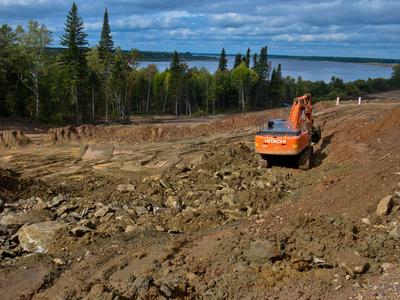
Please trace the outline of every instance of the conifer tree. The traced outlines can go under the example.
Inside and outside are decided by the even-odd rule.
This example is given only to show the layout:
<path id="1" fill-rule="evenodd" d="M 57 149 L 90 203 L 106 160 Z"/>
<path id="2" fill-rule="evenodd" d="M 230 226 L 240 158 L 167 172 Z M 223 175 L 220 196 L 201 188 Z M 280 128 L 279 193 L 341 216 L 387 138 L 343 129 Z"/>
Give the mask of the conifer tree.
<path id="1" fill-rule="evenodd" d="M 109 90 L 106 83 L 109 79 L 112 67 L 114 49 L 114 45 L 111 34 L 109 23 L 108 12 L 105 8 L 103 19 L 103 24 L 99 43 L 98 48 L 99 58 L 102 63 L 102 67 L 101 74 L 102 84 L 104 88 L 105 106 L 106 118 L 106 122 L 108 122 L 109 114 Z"/>
<path id="2" fill-rule="evenodd" d="M 74 1 L 71 9 L 68 14 L 66 20 L 64 28 L 65 32 L 61 37 L 61 45 L 65 48 L 63 52 L 63 62 L 70 65 L 75 64 L 77 66 L 81 65 L 85 58 L 85 54 L 86 48 L 88 44 L 86 39 L 87 35 L 84 31 L 83 19 L 78 14 L 78 10 L 77 6 Z"/>
<path id="3" fill-rule="evenodd" d="M 282 73 L 281 69 L 282 71 L 281 64 L 278 64 L 276 72 L 277 72 L 278 79 L 281 80 L 282 80 Z"/>
<path id="4" fill-rule="evenodd" d="M 260 54 L 258 58 L 258 62 L 255 71 L 256 71 L 258 75 L 260 80 L 265 81 L 269 81 L 270 73 L 270 68 L 268 60 L 268 52 L 267 47 L 263 47 L 260 52 Z"/>
<path id="5" fill-rule="evenodd" d="M 268 97 L 271 93 L 268 92 L 269 87 L 270 75 L 270 68 L 271 70 L 270 64 L 268 60 L 268 51 L 267 47 L 262 47 L 259 54 L 255 61 L 256 54 L 253 60 L 253 70 L 257 73 L 259 80 L 257 87 L 256 96 L 254 100 L 254 109 L 260 104 L 264 107 L 267 105 L 272 106 L 272 104 L 268 104 Z"/>
<path id="6" fill-rule="evenodd" d="M 170 66 L 170 81 L 169 86 L 172 93 L 172 95 L 175 99 L 175 115 L 178 115 L 178 107 L 180 94 L 181 84 L 181 68 L 178 51 L 174 51 L 173 59 Z"/>
<path id="7" fill-rule="evenodd" d="M 273 69 L 271 77 L 270 86 L 270 90 L 269 90 L 272 102 L 274 106 L 279 106 L 282 99 L 281 99 L 283 95 L 283 85 L 284 83 L 282 79 L 281 69 L 281 65 L 279 63 L 278 67 Z"/>
<path id="8" fill-rule="evenodd" d="M 257 69 L 258 61 L 258 54 L 256 53 L 254 53 L 253 58 L 253 64 L 252 69 L 255 70 Z"/>
<path id="9" fill-rule="evenodd" d="M 227 61 L 226 56 L 225 49 L 223 48 L 220 55 L 219 62 L 218 70 L 222 72 L 226 71 L 227 69 Z"/>
<path id="10" fill-rule="evenodd" d="M 78 10 L 77 6 L 74 2 L 67 16 L 64 28 L 65 32 L 61 37 L 61 44 L 64 48 L 61 59 L 69 77 L 68 79 L 70 83 L 70 94 L 72 98 L 72 101 L 75 105 L 75 111 L 77 123 L 82 121 L 79 111 L 80 101 L 80 97 L 82 93 L 81 88 L 87 67 L 85 54 L 87 49 L 88 44 L 86 39 L 87 35 L 84 31 L 83 19 L 78 14 Z"/>
<path id="11" fill-rule="evenodd" d="M 252 49 L 248 48 L 246 53 L 245 60 L 244 58 L 247 67 L 249 68 L 250 66 L 250 62 L 251 50 Z"/>
<path id="12" fill-rule="evenodd" d="M 235 60 L 233 69 L 234 69 L 239 66 L 240 66 L 240 65 L 242 62 L 242 56 L 239 52 L 235 57 Z"/>
<path id="13" fill-rule="evenodd" d="M 109 24 L 108 12 L 106 8 L 105 10 L 103 20 L 103 24 L 100 41 L 98 47 L 100 59 L 104 60 L 110 57 L 114 50 L 114 44 L 112 39 L 111 32 Z"/>

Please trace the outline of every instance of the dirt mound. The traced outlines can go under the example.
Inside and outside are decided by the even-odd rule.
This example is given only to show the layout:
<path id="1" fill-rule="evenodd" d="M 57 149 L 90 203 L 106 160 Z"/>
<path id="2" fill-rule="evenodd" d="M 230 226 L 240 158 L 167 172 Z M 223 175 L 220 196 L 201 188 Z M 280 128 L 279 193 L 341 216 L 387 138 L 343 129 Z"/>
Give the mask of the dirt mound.
<path id="1" fill-rule="evenodd" d="M 27 137 L 25 135 L 22 131 L 18 130 L 10 130 L 6 131 L 0 131 L 0 148 L 10 148 L 21 147 L 27 145 L 31 143 L 31 140 Z"/>
<path id="2" fill-rule="evenodd" d="M 185 124 L 180 124 L 177 118 L 176 122 L 171 121 L 169 124 L 152 124 L 148 125 L 144 124 L 136 125 L 111 125 L 107 126 L 101 125 L 97 126 L 91 125 L 84 125 L 76 127 L 70 126 L 59 128 L 54 128 L 49 130 L 49 141 L 54 144 L 71 144 L 94 143 L 101 143 L 108 144 L 112 143 L 125 144 L 132 144 L 146 142 L 160 142 L 177 140 L 182 138 L 206 136 L 212 134 L 228 132 L 247 128 L 256 130 L 257 124 L 262 120 L 269 118 L 282 117 L 282 111 L 273 111 L 241 114 L 220 118 L 202 123 L 201 122 L 193 123 L 188 122 Z"/>
<path id="3" fill-rule="evenodd" d="M 69 126 L 61 128 L 57 128 L 49 130 L 49 140 L 55 144 L 77 144 L 89 142 L 90 143 L 103 143 L 107 144 L 112 143 L 126 144 L 133 143 L 170 141 L 187 137 L 196 137 L 229 130 L 236 127 L 234 119 L 211 125 L 203 124 L 195 126 L 155 125 L 120 126 L 97 126 L 85 125 L 77 127 Z"/>
<path id="4" fill-rule="evenodd" d="M 90 139 L 95 136 L 96 127 L 91 125 L 85 125 L 76 127 L 69 125 L 69 126 L 58 128 L 54 128 L 50 129 L 48 133 L 50 142 L 57 144 L 72 144 L 84 142 L 86 140 Z"/>
<path id="5" fill-rule="evenodd" d="M 360 134 L 361 139 L 368 140 L 369 138 L 379 136 L 383 139 L 388 133 L 390 134 L 394 133 L 395 134 L 400 131 L 400 107 L 392 111 L 387 115 L 383 118 L 374 123 L 367 126 L 364 129 Z"/>

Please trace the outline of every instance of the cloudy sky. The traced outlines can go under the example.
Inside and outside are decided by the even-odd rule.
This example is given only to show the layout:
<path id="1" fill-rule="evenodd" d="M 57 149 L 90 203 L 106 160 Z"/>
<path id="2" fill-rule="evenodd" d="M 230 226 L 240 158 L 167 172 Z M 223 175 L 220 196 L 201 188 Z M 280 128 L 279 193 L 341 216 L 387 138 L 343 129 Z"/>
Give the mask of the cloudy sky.
<path id="1" fill-rule="evenodd" d="M 224 46 L 229 54 L 243 51 L 249 47 L 257 50 L 264 45 L 268 45 L 271 54 L 347 56 L 400 58 L 400 0 L 338 0 L 334 1 L 298 0 L 124 0 L 107 1 L 86 0 L 76 0 L 79 12 L 84 19 L 90 45 L 95 45 L 99 39 L 104 9 L 108 7 L 111 27 L 115 44 L 124 49 L 137 48 L 141 50 L 189 51 L 199 53 L 218 53 Z M 25 25 L 29 19 L 35 19 L 47 25 L 54 33 L 54 45 L 58 45 L 60 33 L 62 34 L 65 17 L 73 1 L 61 0 L 0 0 L 0 23 L 19 24 Z"/>

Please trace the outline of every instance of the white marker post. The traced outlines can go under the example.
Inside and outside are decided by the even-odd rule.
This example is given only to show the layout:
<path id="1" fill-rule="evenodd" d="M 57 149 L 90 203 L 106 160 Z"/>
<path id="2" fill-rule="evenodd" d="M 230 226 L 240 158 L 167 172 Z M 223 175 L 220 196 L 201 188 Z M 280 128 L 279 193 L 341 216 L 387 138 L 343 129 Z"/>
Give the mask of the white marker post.
<path id="1" fill-rule="evenodd" d="M 358 105 L 361 105 L 361 97 L 359 97 L 358 100 Z"/>
<path id="2" fill-rule="evenodd" d="M 337 97 L 336 102 L 336 106 L 339 106 L 340 98 L 341 97 Z"/>

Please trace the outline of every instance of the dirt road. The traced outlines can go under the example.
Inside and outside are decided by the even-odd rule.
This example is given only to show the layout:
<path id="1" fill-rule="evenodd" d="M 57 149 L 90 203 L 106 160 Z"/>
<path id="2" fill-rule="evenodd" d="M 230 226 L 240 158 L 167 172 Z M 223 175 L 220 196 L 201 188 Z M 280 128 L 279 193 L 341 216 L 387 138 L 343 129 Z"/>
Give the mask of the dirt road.
<path id="1" fill-rule="evenodd" d="M 0 196 L 6 203 L 0 222 L 0 293 L 2 299 L 162 299 L 166 298 L 235 299 L 398 299 L 400 292 L 400 274 L 398 270 L 400 238 L 400 150 L 400 103 L 395 101 L 372 102 L 363 105 L 347 104 L 337 107 L 325 102 L 316 106 L 315 121 L 323 127 L 323 139 L 316 147 L 316 166 L 306 173 L 288 165 L 276 166 L 269 170 L 261 168 L 252 147 L 257 122 L 263 118 L 285 116 L 286 110 L 278 110 L 179 122 L 175 120 L 151 124 L 147 120 L 133 126 L 85 126 L 78 128 L 47 129 L 26 130 L 31 143 L 0 149 Z M 392 196 L 386 203 L 383 214 L 375 210 L 385 196 Z M 13 124 L 12 129 L 25 129 Z"/>

